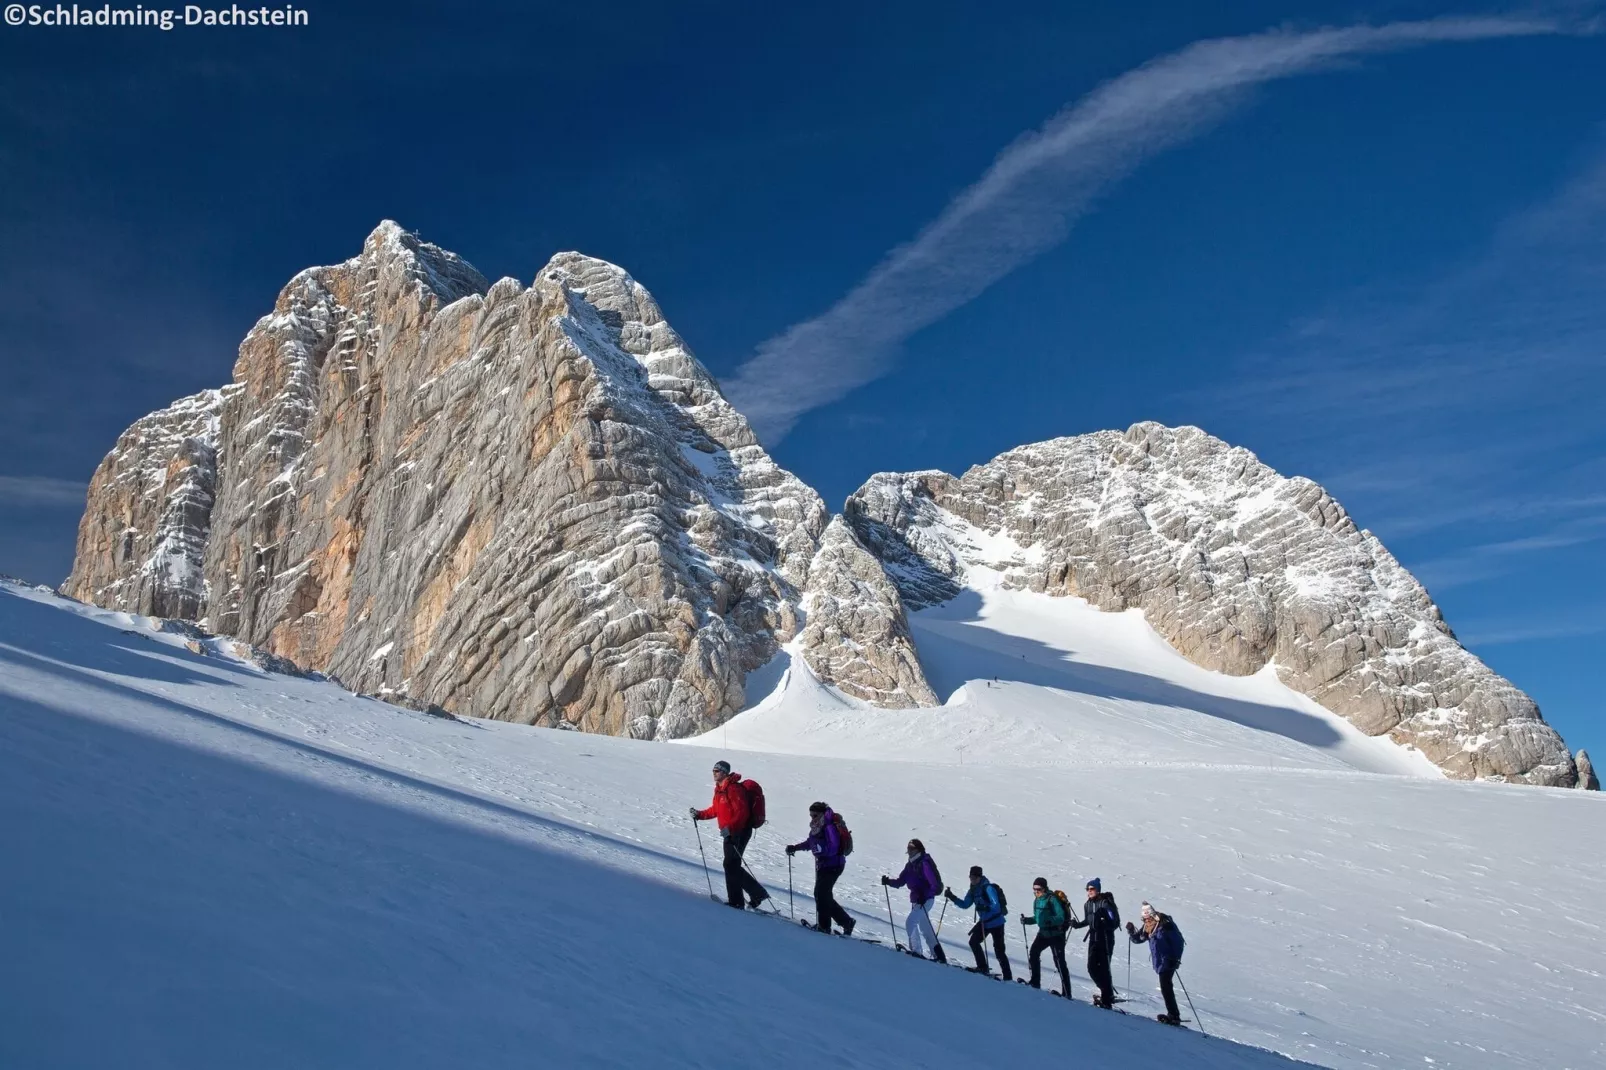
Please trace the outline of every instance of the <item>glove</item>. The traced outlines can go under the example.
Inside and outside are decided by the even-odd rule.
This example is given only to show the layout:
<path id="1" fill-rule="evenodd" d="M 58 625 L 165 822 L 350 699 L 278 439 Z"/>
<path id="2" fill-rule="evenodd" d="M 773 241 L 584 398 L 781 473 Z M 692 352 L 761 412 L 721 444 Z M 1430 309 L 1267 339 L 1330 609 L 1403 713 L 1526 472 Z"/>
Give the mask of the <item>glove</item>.
<path id="1" fill-rule="evenodd" d="M 1027 916 L 1023 914 L 1019 916 L 1022 924 L 1027 924 L 1032 920 Z"/>
<path id="2" fill-rule="evenodd" d="M 787 845 L 785 848 L 785 853 L 790 856 L 796 853 L 797 849 L 796 845 Z"/>
<path id="3" fill-rule="evenodd" d="M 689 812 L 694 821 L 699 819 L 699 810 L 695 807 L 689 808 Z"/>
<path id="4" fill-rule="evenodd" d="M 880 879 L 880 883 L 884 886 L 890 885 L 890 878 L 883 874 Z"/>
<path id="5" fill-rule="evenodd" d="M 952 892 L 951 888 L 945 887 L 943 893 L 945 898 L 950 901 L 955 901 L 956 898 Z"/>
<path id="6" fill-rule="evenodd" d="M 1134 924 L 1128 921 L 1125 925 L 1126 930 L 1129 935 L 1135 932 Z"/>

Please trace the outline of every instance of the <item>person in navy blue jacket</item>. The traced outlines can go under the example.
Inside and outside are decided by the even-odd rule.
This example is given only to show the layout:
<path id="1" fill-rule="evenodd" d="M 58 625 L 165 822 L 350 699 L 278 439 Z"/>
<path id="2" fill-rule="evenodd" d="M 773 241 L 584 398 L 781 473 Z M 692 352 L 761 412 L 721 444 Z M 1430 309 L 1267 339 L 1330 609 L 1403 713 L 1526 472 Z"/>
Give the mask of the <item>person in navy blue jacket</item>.
<path id="1" fill-rule="evenodd" d="M 1158 976 L 1162 994 L 1166 1005 L 1166 1012 L 1156 1017 L 1165 1024 L 1180 1025 L 1181 1018 L 1173 990 L 1173 979 L 1180 966 L 1185 942 L 1172 918 L 1154 910 L 1147 901 L 1141 905 L 1142 927 L 1137 929 L 1130 921 L 1125 926 L 1132 943 L 1148 943 L 1151 957 L 1151 964 Z"/>
<path id="2" fill-rule="evenodd" d="M 976 965 L 971 972 L 990 973 L 984 945 L 990 935 L 1001 967 L 1002 980 L 1008 981 L 1013 978 L 1005 944 L 1005 933 L 1007 921 L 1006 901 L 1000 888 L 987 878 L 980 866 L 972 866 L 969 871 L 970 891 L 962 900 L 955 896 L 951 889 L 944 888 L 944 896 L 959 909 L 975 908 L 977 920 L 969 935 L 969 944 L 975 957 Z"/>
<path id="3" fill-rule="evenodd" d="M 1089 931 L 1083 936 L 1087 944 L 1087 970 L 1098 990 L 1094 1000 L 1095 1005 L 1109 1009 L 1115 1002 L 1111 961 L 1117 935 L 1121 925 L 1119 911 L 1111 893 L 1102 890 L 1101 879 L 1094 877 L 1086 883 L 1086 899 L 1083 918 L 1070 917 L 1071 928 L 1085 928 Z"/>

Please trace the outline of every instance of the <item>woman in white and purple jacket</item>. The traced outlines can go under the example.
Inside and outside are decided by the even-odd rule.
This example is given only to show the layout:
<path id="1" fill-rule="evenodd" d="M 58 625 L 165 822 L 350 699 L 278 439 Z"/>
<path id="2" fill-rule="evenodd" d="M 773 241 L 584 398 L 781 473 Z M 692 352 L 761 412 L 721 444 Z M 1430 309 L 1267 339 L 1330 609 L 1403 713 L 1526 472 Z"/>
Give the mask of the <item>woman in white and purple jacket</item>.
<path id="1" fill-rule="evenodd" d="M 882 884 L 893 887 L 907 887 L 911 904 L 906 927 L 909 953 L 923 958 L 922 944 L 929 946 L 933 960 L 946 964 L 946 956 L 935 934 L 929 914 L 930 909 L 943 886 L 937 866 L 919 839 L 913 839 L 907 844 L 908 861 L 898 878 L 881 877 Z"/>

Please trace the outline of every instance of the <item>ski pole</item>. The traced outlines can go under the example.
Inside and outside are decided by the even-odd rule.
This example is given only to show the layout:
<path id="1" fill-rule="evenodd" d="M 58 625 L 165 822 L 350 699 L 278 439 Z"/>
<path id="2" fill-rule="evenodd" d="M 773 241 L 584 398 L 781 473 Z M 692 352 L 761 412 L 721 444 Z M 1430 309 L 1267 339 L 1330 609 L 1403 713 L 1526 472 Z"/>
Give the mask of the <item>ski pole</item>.
<path id="1" fill-rule="evenodd" d="M 884 884 L 884 892 L 886 896 L 886 902 L 888 911 L 889 927 L 895 947 L 901 951 L 905 949 L 897 940 L 892 908 L 890 901 L 890 891 L 888 886 Z"/>
<path id="2" fill-rule="evenodd" d="M 1129 937 L 1127 949 L 1127 985 L 1126 994 L 1128 998 L 1131 998 L 1131 952 L 1132 944 Z"/>
<path id="3" fill-rule="evenodd" d="M 936 936 L 940 944 L 940 935 L 947 904 L 947 899 L 945 895 L 942 908 L 939 914 L 939 921 L 936 930 Z"/>
<path id="4" fill-rule="evenodd" d="M 745 863 L 745 846 L 738 857 L 743 870 L 754 883 L 758 885 L 763 893 L 763 897 L 760 902 L 769 904 L 770 910 L 778 916 L 779 910 L 773 903 L 766 887 Z M 752 908 L 757 909 L 759 903 L 755 903 Z"/>
<path id="5" fill-rule="evenodd" d="M 1177 971 L 1177 980 L 1183 989 L 1185 997 L 1189 1004 L 1190 1010 L 1194 1015 L 1194 1021 L 1202 1035 L 1209 1036 L 1204 1029 L 1200 1018 L 1180 974 L 1180 970 Z"/>
<path id="6" fill-rule="evenodd" d="M 788 866 L 788 878 L 789 910 L 792 920 L 796 921 L 795 914 L 795 906 L 793 890 L 793 875 L 792 856 L 789 852 L 787 856 Z"/>
<path id="7" fill-rule="evenodd" d="M 700 831 L 695 816 L 692 821 L 697 838 L 700 856 L 701 856 L 710 899 L 715 901 L 719 901 L 713 891 L 709 869 L 700 835 Z"/>

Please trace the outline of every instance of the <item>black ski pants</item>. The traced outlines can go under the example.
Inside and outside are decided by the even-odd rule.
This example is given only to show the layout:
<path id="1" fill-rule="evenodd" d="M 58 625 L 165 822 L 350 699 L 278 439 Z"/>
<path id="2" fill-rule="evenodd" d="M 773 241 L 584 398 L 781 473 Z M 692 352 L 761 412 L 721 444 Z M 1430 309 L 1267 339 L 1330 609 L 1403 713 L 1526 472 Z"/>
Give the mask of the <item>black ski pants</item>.
<path id="1" fill-rule="evenodd" d="M 837 866 L 817 869 L 814 889 L 817 911 L 817 926 L 821 932 L 830 932 L 834 923 L 846 933 L 854 926 L 851 917 L 834 898 L 834 888 L 845 869 L 845 862 Z"/>
<path id="2" fill-rule="evenodd" d="M 983 924 L 979 922 L 970 930 L 969 943 L 975 957 L 977 969 L 988 973 L 989 967 L 984 947 L 985 942 L 990 934 L 995 953 L 1000 963 L 1002 978 L 1007 981 L 1012 979 L 1012 972 L 1005 945 L 1005 926 L 1001 924 L 989 930 L 984 928 Z"/>
<path id="3" fill-rule="evenodd" d="M 1100 1002 L 1107 1006 L 1113 1005 L 1114 997 L 1111 957 L 1113 952 L 1113 940 L 1094 934 L 1088 939 L 1086 964 L 1088 974 L 1097 988 Z"/>
<path id="4" fill-rule="evenodd" d="M 1054 963 L 1062 982 L 1062 995 L 1070 997 L 1069 971 L 1065 956 L 1066 934 L 1062 932 L 1055 933 L 1039 930 L 1029 949 L 1030 983 L 1033 988 L 1040 987 L 1040 960 L 1043 950 L 1051 949 Z"/>
<path id="5" fill-rule="evenodd" d="M 1180 1019 L 1181 1015 L 1176 1001 L 1173 986 L 1173 981 L 1178 967 L 1172 966 L 1158 973 L 1159 982 L 1167 1013 L 1172 1019 Z"/>
<path id="6" fill-rule="evenodd" d="M 746 871 L 743 865 L 743 856 L 752 834 L 750 828 L 739 831 L 731 831 L 723 836 L 723 862 L 727 891 L 727 902 L 734 907 L 744 907 L 744 892 L 750 903 L 755 906 L 768 896 L 762 885 Z"/>

